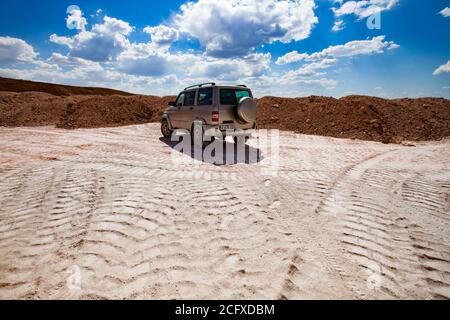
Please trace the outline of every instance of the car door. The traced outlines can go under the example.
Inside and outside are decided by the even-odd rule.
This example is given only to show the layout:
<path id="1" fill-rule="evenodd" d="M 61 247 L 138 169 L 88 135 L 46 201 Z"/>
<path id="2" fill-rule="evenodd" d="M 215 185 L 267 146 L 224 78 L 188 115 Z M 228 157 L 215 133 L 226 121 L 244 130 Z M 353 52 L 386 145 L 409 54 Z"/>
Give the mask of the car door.
<path id="1" fill-rule="evenodd" d="M 190 130 L 194 119 L 195 117 L 195 109 L 194 111 L 196 95 L 196 90 L 189 90 L 191 91 L 186 91 L 184 94 L 184 99 L 183 106 L 180 108 L 179 113 L 181 120 L 181 126 L 182 128 Z"/>
<path id="2" fill-rule="evenodd" d="M 211 120 L 212 114 L 214 102 L 213 104 L 213 87 L 208 87 L 206 88 L 202 88 L 198 89 L 196 106 L 194 108 L 195 114 L 195 118 L 202 119 L 206 121 L 204 122 L 210 124 Z"/>
<path id="3" fill-rule="evenodd" d="M 183 128 L 182 125 L 182 109 L 184 102 L 185 97 L 185 93 L 183 92 L 178 95 L 178 96 L 175 103 L 175 106 L 171 111 L 169 115 L 172 127 L 177 128 Z"/>

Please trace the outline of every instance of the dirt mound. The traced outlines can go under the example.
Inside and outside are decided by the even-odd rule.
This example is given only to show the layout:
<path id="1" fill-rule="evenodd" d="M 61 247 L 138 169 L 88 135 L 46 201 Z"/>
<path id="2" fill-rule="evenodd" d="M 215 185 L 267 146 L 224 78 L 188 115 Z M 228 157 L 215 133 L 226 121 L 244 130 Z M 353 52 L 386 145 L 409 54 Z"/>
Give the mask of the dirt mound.
<path id="1" fill-rule="evenodd" d="M 128 96 L 116 95 L 105 96 L 93 95 L 54 96 L 50 94 L 37 92 L 14 93 L 8 92 L 0 92 L 0 126 L 32 126 L 55 125 L 62 128 L 87 128 L 128 125 L 160 121 L 162 113 L 167 105 L 174 97 L 162 97 L 132 95 Z"/>
<path id="2" fill-rule="evenodd" d="M 258 124 L 260 128 L 274 128 L 308 134 L 388 142 L 400 142 L 404 140 L 436 140 L 450 135 L 450 101 L 442 98 L 399 99 L 391 100 L 373 97 L 359 96 L 350 96 L 339 99 L 324 97 L 311 96 L 306 98 L 290 98 L 264 97 L 258 100 Z"/>
<path id="3" fill-rule="evenodd" d="M 73 128 L 84 127 L 89 128 L 109 126 L 116 126 L 154 122 L 160 122 L 162 114 L 169 101 L 173 99 L 169 97 L 163 98 L 152 96 L 115 96 L 90 96 L 85 99 L 79 99 L 78 101 L 68 102 L 57 126 L 63 128 Z"/>
<path id="4" fill-rule="evenodd" d="M 442 98 L 398 99 L 392 100 L 363 96 L 350 96 L 339 99 L 328 97 L 311 96 L 304 98 L 263 97 L 257 100 L 258 109 L 257 120 L 259 128 L 274 128 L 308 134 L 398 143 L 404 140 L 435 140 L 450 136 L 450 101 Z M 24 91 L 30 88 L 34 90 L 43 89 L 53 93 L 43 92 L 0 92 L 0 126 L 30 126 L 55 125 L 62 128 L 101 127 L 126 125 L 160 121 L 163 112 L 168 102 L 176 98 L 172 96 L 164 97 L 118 94 L 111 94 L 115 90 L 92 88 L 81 88 L 0 78 L 0 90 L 5 87 L 10 91 Z M 92 89 L 95 95 L 87 94 Z"/>
<path id="5" fill-rule="evenodd" d="M 112 89 L 101 88 L 87 87 L 82 87 L 63 85 L 31 81 L 24 80 L 20 80 L 0 77 L 0 91 L 19 92 L 31 92 L 29 91 L 42 92 L 52 94 L 58 96 L 81 95 L 132 95 L 129 93 Z"/>

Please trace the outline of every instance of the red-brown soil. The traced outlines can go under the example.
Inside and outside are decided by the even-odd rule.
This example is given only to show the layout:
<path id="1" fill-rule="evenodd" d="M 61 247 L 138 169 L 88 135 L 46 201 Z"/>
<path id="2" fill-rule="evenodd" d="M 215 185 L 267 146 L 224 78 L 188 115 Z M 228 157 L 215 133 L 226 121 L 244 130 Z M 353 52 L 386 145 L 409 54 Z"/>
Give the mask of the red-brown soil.
<path id="1" fill-rule="evenodd" d="M 48 83 L 32 81 L 12 79 L 0 77 L 0 91 L 19 92 L 28 92 L 32 91 L 37 92 L 44 92 L 59 96 L 82 95 L 110 95 L 114 94 L 125 95 L 132 95 L 129 93 L 112 89 L 103 88 L 85 87 L 81 87 Z"/>
<path id="2" fill-rule="evenodd" d="M 266 97 L 258 100 L 258 127 L 288 130 L 302 133 L 347 138 L 352 138 L 388 142 L 400 142 L 404 140 L 436 140 L 450 135 L 450 100 L 441 98 L 399 99 L 389 100 L 380 98 L 363 96 L 348 96 L 340 99 L 313 96 L 304 98 L 288 98 Z"/>
<path id="3" fill-rule="evenodd" d="M 340 99 L 312 96 L 304 98 L 290 98 L 268 97 L 257 99 L 258 109 L 257 119 L 259 128 L 273 128 L 309 134 L 387 142 L 400 142 L 404 140 L 435 140 L 450 136 L 450 100 L 441 98 L 399 99 L 389 100 L 375 97 L 357 96 L 349 96 Z M 0 126 L 31 126 L 54 125 L 63 128 L 87 128 L 126 125 L 160 121 L 163 110 L 169 101 L 173 100 L 174 96 L 164 97 L 134 95 L 109 89 L 72 87 L 18 80 L 0 78 L 0 124 Z"/>

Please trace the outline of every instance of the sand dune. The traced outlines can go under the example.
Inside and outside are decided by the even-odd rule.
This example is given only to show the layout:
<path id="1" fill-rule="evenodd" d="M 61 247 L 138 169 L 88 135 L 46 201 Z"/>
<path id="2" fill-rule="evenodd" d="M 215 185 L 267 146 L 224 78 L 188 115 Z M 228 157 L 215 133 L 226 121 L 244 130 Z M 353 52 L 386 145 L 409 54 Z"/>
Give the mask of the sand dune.
<path id="1" fill-rule="evenodd" d="M 171 161 L 172 147 L 160 139 L 158 123 L 126 127 L 67 130 L 44 127 L 0 128 L 0 298 L 36 299 L 159 298 L 259 298 L 282 299 L 313 298 L 450 298 L 450 141 L 422 142 L 413 147 L 303 135 L 281 132 L 279 165 L 274 173 L 272 154 L 262 152 L 259 163 L 241 163 L 219 166 L 196 161 L 178 165 Z"/>

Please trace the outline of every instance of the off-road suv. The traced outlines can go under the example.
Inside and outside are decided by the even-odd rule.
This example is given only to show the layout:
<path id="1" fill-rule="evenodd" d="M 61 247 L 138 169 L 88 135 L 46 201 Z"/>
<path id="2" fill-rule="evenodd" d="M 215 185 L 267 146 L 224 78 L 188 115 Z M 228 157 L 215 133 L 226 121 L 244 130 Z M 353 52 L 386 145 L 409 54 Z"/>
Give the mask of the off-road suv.
<path id="1" fill-rule="evenodd" d="M 219 136 L 223 137 L 228 136 L 232 136 L 235 138 L 243 135 L 248 137 L 249 133 L 245 129 L 256 129 L 256 104 L 253 98 L 251 90 L 244 85 L 234 86 L 219 86 L 214 83 L 203 83 L 185 88 L 177 97 L 176 101 L 170 102 L 162 117 L 161 131 L 164 137 L 170 138 L 174 129 L 185 129 L 190 131 L 192 137 L 197 136 Z"/>

